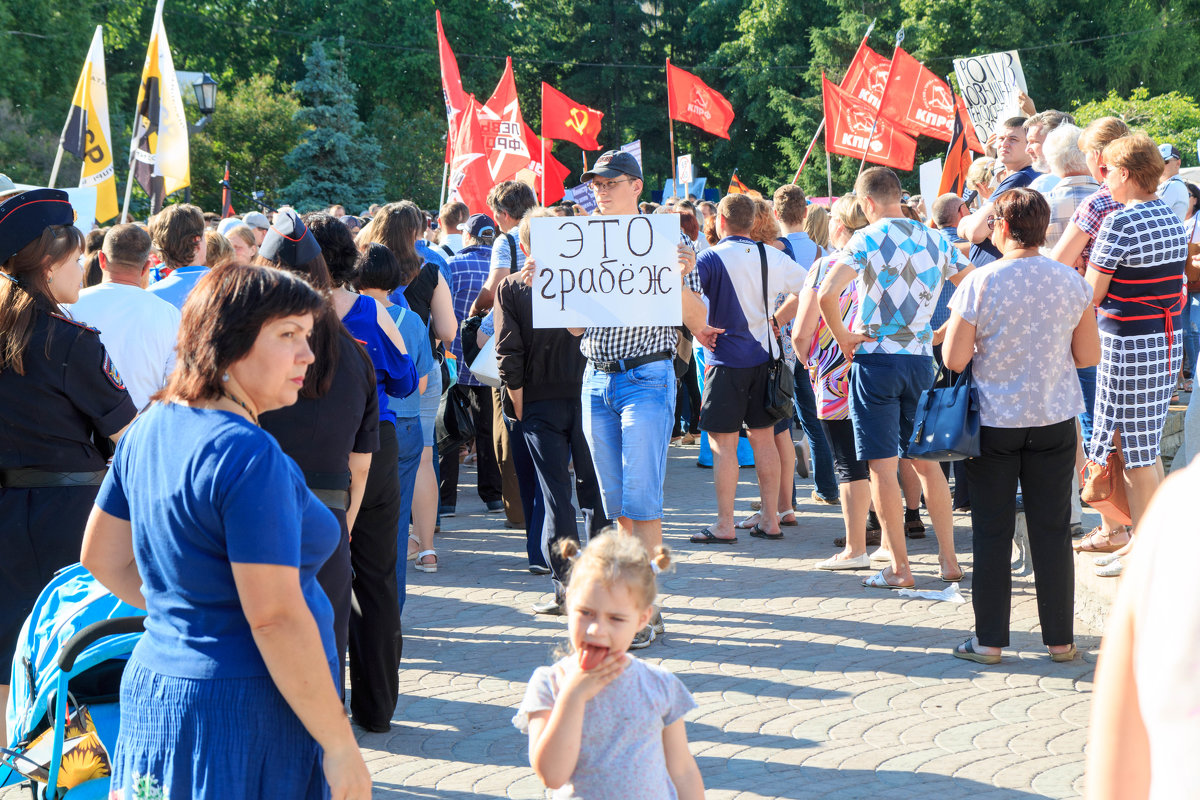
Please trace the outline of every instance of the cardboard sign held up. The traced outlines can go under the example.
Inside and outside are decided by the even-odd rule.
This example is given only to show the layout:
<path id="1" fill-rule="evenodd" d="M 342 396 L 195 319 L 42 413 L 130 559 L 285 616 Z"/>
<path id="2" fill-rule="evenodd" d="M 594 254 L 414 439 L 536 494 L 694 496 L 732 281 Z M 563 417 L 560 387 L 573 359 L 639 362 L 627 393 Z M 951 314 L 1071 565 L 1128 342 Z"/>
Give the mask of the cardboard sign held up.
<path id="1" fill-rule="evenodd" d="M 1005 118 L 1004 114 L 1016 107 L 1015 99 L 1018 92 L 1028 92 L 1018 52 L 1011 50 L 991 54 L 972 56 L 954 60 L 955 74 L 972 122 L 981 141 L 985 140 Z"/>
<path id="2" fill-rule="evenodd" d="M 540 217 L 530 220 L 531 254 L 537 269 L 533 283 L 533 319 L 535 328 L 661 326 L 682 325 L 682 300 L 677 248 L 681 240 L 678 214 L 649 215 L 592 216 L 584 218 Z"/>

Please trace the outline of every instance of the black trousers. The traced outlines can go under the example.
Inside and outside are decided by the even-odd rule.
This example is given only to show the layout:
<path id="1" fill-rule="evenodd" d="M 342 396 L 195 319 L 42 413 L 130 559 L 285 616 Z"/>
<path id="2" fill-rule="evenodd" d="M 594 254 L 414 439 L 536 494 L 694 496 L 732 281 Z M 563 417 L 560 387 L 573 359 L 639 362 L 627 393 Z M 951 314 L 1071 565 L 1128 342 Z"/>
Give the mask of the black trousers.
<path id="1" fill-rule="evenodd" d="M 520 426 L 534 466 L 545 504 L 545 516 L 540 544 L 543 555 L 547 557 L 555 581 L 565 587 L 569 563 L 558 551 L 556 545 L 562 538 L 580 541 L 576 510 L 571 500 L 574 487 L 589 537 L 611 524 L 604 514 L 601 495 L 590 452 L 583 432 L 581 402 L 577 396 L 573 399 L 540 400 L 525 404 Z M 568 467 L 573 458 L 575 479 L 573 488 Z"/>
<path id="2" fill-rule="evenodd" d="M 398 699 L 398 668 L 403 650 L 396 578 L 397 538 L 401 500 L 398 471 L 398 448 L 394 425 L 388 421 L 380 424 L 380 449 L 373 455 L 361 507 L 351 534 L 350 549 L 353 572 L 353 603 L 349 626 L 350 704 L 352 717 L 362 727 L 375 731 L 388 730 Z"/>
<path id="3" fill-rule="evenodd" d="M 1043 643 L 1048 646 L 1069 645 L 1073 640 L 1074 567 L 1070 529 L 1070 495 L 1074 490 L 1075 423 L 1073 418 L 1048 426 L 1016 429 L 981 427 L 981 456 L 965 462 L 970 487 L 973 549 L 972 597 L 978 641 L 985 647 L 1008 647 L 1011 604 L 1011 550 L 1016 518 L 1015 502 L 1018 479 L 1022 487 Z"/>
<path id="4" fill-rule="evenodd" d="M 460 385 L 459 389 L 466 392 L 476 429 L 476 459 L 479 497 L 486 503 L 502 500 L 502 478 L 492 443 L 493 417 L 493 398 L 491 388 L 486 386 L 470 386 Z M 457 449 L 440 458 L 439 486 L 440 506 L 456 507 L 460 466 Z"/>
<path id="5" fill-rule="evenodd" d="M 688 423 L 687 428 L 688 433 L 699 434 L 699 416 L 702 400 L 697 374 L 697 365 L 695 357 L 689 359 L 687 371 L 676 382 L 677 391 L 675 420 L 672 437 L 682 436 L 683 430 L 682 422 L 685 408 Z"/>
<path id="6" fill-rule="evenodd" d="M 351 616 L 352 580 L 351 554 L 347 524 L 346 513 L 343 509 L 331 508 L 341 527 L 341 539 L 337 548 L 317 573 L 317 579 L 330 601 L 333 610 L 335 639 L 340 667 L 340 678 L 338 682 L 339 693 L 344 697 L 345 677 L 345 664 L 348 645 L 350 614 Z"/>

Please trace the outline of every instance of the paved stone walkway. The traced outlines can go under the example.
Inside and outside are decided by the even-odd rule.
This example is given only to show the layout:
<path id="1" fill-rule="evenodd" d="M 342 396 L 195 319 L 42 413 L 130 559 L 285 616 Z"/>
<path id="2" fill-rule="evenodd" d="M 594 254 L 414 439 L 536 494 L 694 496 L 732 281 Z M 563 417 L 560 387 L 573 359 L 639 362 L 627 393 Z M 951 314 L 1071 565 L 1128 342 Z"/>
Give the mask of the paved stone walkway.
<path id="1" fill-rule="evenodd" d="M 893 593 L 859 586 L 863 572 L 822 573 L 812 563 L 835 552 L 830 540 L 842 530 L 838 507 L 800 505 L 800 527 L 786 529 L 787 540 L 772 543 L 743 535 L 736 546 L 689 544 L 687 536 L 712 520 L 712 472 L 695 467 L 696 447 L 671 449 L 665 532 L 678 566 L 660 582 L 667 636 L 640 654 L 678 674 L 700 705 L 687 718 L 688 735 L 711 798 L 847 798 L 970 795 L 975 798 L 1077 797 L 1082 793 L 1083 757 L 1093 668 L 1099 639 L 1091 630 L 1076 631 L 1083 658 L 1067 664 L 1050 663 L 1036 633 L 1036 607 L 1029 577 L 1014 580 L 1013 646 L 1000 666 L 984 667 L 952 658 L 948 651 L 970 633 L 971 605 L 901 598 Z M 526 741 L 509 722 L 529 676 L 566 638 L 563 618 L 533 616 L 529 606 L 549 592 L 550 580 L 527 573 L 523 537 L 503 527 L 503 515 L 486 513 L 470 487 L 459 495 L 459 516 L 445 521 L 437 543 L 443 569 L 433 576 L 409 570 L 400 704 L 390 733 L 361 735 L 380 798 L 542 798 L 544 791 L 528 766 Z M 919 588 L 940 589 L 932 528 L 927 539 L 910 543 Z M 955 537 L 968 577 L 961 588 L 970 597 L 969 518 L 958 516 Z M 740 474 L 739 515 L 758 494 L 752 469 Z M 808 497 L 812 483 L 803 481 L 797 496 Z"/>

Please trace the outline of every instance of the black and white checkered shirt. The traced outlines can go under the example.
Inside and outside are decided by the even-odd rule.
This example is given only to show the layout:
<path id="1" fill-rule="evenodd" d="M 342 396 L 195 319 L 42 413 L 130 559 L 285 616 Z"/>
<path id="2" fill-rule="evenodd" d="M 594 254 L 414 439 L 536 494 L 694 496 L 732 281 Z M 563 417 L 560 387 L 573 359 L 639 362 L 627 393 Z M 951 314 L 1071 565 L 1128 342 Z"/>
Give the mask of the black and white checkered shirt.
<path id="1" fill-rule="evenodd" d="M 678 341 L 679 331 L 675 326 L 639 326 L 635 327 L 587 327 L 581 339 L 580 348 L 585 357 L 594 361 L 614 361 L 659 353 L 674 353 Z M 698 274 L 693 270 L 684 280 L 685 286 L 701 296 L 702 290 Z M 681 231 L 681 242 L 695 249 L 691 240 Z"/>

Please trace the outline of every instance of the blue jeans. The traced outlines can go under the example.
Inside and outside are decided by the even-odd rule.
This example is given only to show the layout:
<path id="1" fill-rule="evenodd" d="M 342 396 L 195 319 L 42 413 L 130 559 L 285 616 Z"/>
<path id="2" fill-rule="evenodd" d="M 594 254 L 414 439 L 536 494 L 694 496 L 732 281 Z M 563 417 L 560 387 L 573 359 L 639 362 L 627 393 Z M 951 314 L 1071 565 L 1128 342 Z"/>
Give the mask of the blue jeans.
<path id="1" fill-rule="evenodd" d="M 397 419 L 395 425 L 398 448 L 398 467 L 400 490 L 400 503 L 396 568 L 399 607 L 402 613 L 406 595 L 407 544 L 410 527 L 412 505 L 416 475 L 424 447 L 421 421 L 419 417 Z"/>
<path id="2" fill-rule="evenodd" d="M 1194 376 L 1197 357 L 1200 352 L 1200 293 L 1188 293 L 1182 311 L 1182 321 L 1184 356 L 1183 369 Z"/>
<path id="3" fill-rule="evenodd" d="M 817 494 L 827 501 L 836 501 L 840 496 L 833 462 L 832 451 L 826 439 L 817 413 L 815 396 L 807 370 L 798 359 L 794 369 L 795 387 L 794 404 L 801 421 L 802 430 L 810 441 L 815 486 Z"/>
<path id="4" fill-rule="evenodd" d="M 673 365 L 671 360 L 662 360 L 639 366 L 624 372 L 608 374 L 594 370 L 590 364 L 584 373 L 582 404 L 584 432 L 590 448 L 603 499 L 606 516 L 615 521 L 620 517 L 642 522 L 661 519 L 663 514 L 663 491 L 666 463 L 675 412 L 675 394 Z"/>
<path id="5" fill-rule="evenodd" d="M 521 421 L 511 419 L 502 414 L 503 421 L 509 432 L 509 443 L 525 522 L 527 555 L 530 566 L 550 567 L 542 549 L 545 521 L 545 500 L 537 476 L 536 467 L 525 438 Z"/>
<path id="6" fill-rule="evenodd" d="M 1092 437 L 1092 427 L 1096 396 L 1097 366 L 1083 368 L 1077 368 L 1077 374 L 1085 405 L 1085 410 L 1079 417 L 1081 428 L 1081 440 L 1084 444 L 1085 453 Z"/>

